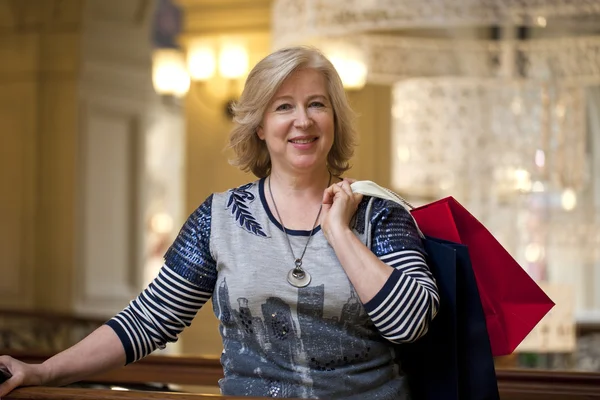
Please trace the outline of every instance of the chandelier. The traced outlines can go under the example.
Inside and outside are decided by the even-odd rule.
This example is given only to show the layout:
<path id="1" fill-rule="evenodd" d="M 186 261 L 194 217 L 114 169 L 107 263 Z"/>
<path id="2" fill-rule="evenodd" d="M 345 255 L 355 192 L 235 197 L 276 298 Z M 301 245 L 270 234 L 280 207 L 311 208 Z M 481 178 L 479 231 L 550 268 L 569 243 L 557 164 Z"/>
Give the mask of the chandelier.
<path id="1" fill-rule="evenodd" d="M 508 24 L 526 26 L 546 26 L 548 19 L 575 16 L 600 16 L 600 0 L 594 0 L 422 0 L 346 0 L 342 1 L 322 0 L 275 0 L 273 7 L 273 35 L 275 47 L 279 47 L 294 43 L 299 43 L 313 37 L 325 37 L 349 35 L 359 32 L 377 32 L 413 28 L 443 28 L 502 25 Z"/>
<path id="2" fill-rule="evenodd" d="M 468 79 L 437 78 L 433 79 L 412 79 L 394 84 L 392 118 L 392 147 L 396 153 L 392 158 L 392 171 L 402 171 L 392 175 L 395 189 L 423 198 L 453 195 L 465 201 L 477 197 L 476 190 L 482 189 L 500 201 L 508 201 L 511 195 L 526 192 L 540 192 L 554 188 L 558 190 L 570 189 L 580 191 L 588 181 L 586 145 L 587 134 L 583 110 L 584 94 L 580 87 L 546 85 L 524 82 L 497 82 L 481 79 Z M 478 187 L 472 183 L 489 183 Z"/>
<path id="3" fill-rule="evenodd" d="M 396 37 L 389 35 L 366 35 L 349 38 L 361 50 L 369 72 L 369 81 L 380 83 L 392 83 L 402 79 L 416 77 L 512 78 L 539 81 L 555 81 L 559 80 L 563 83 L 578 83 L 587 85 L 600 82 L 600 36 L 593 36 L 551 39 L 539 39 L 523 41 L 515 40 L 494 41 L 490 40 L 455 39 L 431 39 Z"/>

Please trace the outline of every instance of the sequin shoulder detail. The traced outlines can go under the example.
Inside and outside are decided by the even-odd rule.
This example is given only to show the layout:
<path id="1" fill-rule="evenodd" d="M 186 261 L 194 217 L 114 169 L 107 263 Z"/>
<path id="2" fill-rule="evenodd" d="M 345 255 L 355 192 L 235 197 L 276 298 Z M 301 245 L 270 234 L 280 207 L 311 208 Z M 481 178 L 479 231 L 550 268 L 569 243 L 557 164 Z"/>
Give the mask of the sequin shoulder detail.
<path id="1" fill-rule="evenodd" d="M 211 222 L 211 212 L 213 195 L 210 195 L 188 218 L 181 229 L 177 237 L 165 254 L 165 266 L 169 268 L 188 281 L 196 285 L 203 290 L 212 292 L 217 278 L 216 262 L 213 257 L 210 250 Z"/>
<path id="2" fill-rule="evenodd" d="M 365 224 L 365 219 L 366 213 L 368 206 L 369 201 L 371 197 L 367 196 L 363 196 L 363 198 L 359 204 L 353 220 L 353 229 L 360 234 L 364 234 L 366 225 Z"/>
<path id="3" fill-rule="evenodd" d="M 390 253 L 402 250 L 416 250 L 425 254 L 424 246 L 416 228 L 415 222 L 409 212 L 402 206 L 394 202 L 378 198 L 374 198 L 372 208 L 369 217 L 372 228 L 371 231 L 372 238 L 371 243 L 371 249 L 376 255 L 380 257 Z"/>

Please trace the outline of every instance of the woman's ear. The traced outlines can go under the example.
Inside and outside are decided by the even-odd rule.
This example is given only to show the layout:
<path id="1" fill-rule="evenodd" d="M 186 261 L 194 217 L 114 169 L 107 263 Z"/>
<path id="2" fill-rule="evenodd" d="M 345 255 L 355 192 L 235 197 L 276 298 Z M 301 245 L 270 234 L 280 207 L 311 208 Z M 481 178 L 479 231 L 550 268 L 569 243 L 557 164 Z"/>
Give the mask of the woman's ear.
<path id="1" fill-rule="evenodd" d="M 256 133 L 260 140 L 265 140 L 264 134 L 264 130 L 263 130 L 262 126 L 258 126 Z"/>

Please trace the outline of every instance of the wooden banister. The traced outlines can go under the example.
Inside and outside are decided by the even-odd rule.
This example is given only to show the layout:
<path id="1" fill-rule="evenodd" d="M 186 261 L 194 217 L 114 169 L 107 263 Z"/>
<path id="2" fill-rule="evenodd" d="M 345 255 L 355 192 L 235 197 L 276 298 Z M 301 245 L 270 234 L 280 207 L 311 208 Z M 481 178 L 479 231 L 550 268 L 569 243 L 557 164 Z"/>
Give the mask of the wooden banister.
<path id="1" fill-rule="evenodd" d="M 600 400 L 600 373 L 566 371 L 508 369 L 497 369 L 498 382 L 502 400 Z M 166 356 L 155 355 L 147 357 L 135 363 L 122 368 L 86 379 L 86 382 L 92 382 L 118 384 L 136 384 L 153 382 L 188 385 L 211 386 L 216 386 L 223 373 L 219 359 L 214 357 Z M 46 359 L 48 355 L 19 353 L 12 352 L 11 356 L 30 363 L 39 363 Z"/>
<path id="2" fill-rule="evenodd" d="M 223 371 L 218 357 L 163 356 L 151 355 L 125 367 L 120 368 L 104 373 L 92 376 L 86 379 L 86 382 L 137 383 L 157 382 L 186 385 L 217 386 L 219 381 L 223 376 Z M 10 352 L 9 355 L 24 362 L 36 364 L 45 361 L 50 356 L 40 353 Z"/>
<path id="3" fill-rule="evenodd" d="M 568 371 L 524 370 L 500 370 L 497 370 L 498 383 L 502 400 L 571 400 L 600 399 L 600 373 Z"/>
<path id="4" fill-rule="evenodd" d="M 250 400 L 259 398 L 195 394 L 160 392 L 124 391 L 117 390 L 99 389 L 65 388 L 34 387 L 28 388 L 19 388 L 3 398 L 3 400 L 129 400 L 133 399 L 138 400 L 145 399 L 176 400 L 204 400 L 208 399 L 217 400 Z"/>

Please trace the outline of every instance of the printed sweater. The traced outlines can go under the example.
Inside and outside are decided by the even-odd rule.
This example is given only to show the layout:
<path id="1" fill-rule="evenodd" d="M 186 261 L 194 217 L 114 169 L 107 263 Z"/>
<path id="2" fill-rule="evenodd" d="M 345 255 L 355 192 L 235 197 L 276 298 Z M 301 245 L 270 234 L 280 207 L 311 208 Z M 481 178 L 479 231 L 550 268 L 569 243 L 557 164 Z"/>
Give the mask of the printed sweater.
<path id="1" fill-rule="evenodd" d="M 179 333 L 191 323 L 198 310 L 211 298 L 215 315 L 219 320 L 223 346 L 221 360 L 225 377 L 219 382 L 223 395 L 267 397 L 408 399 L 408 388 L 400 367 L 395 361 L 395 346 L 415 340 L 424 335 L 439 306 L 439 299 L 435 282 L 426 263 L 426 254 L 412 218 L 404 208 L 390 201 L 365 196 L 352 222 L 353 231 L 382 261 L 395 269 L 388 280 L 372 300 L 362 304 L 334 252 L 319 227 L 315 229 L 303 261 L 303 268 L 312 275 L 312 282 L 305 288 L 292 287 L 285 278 L 294 264 L 283 229 L 268 207 L 265 195 L 264 178 L 226 192 L 213 194 L 188 218 L 165 256 L 165 263 L 158 275 L 138 297 L 107 323 L 117 333 L 124 347 L 129 364 L 176 340 Z M 311 231 L 287 230 L 295 254 L 300 254 Z"/>

